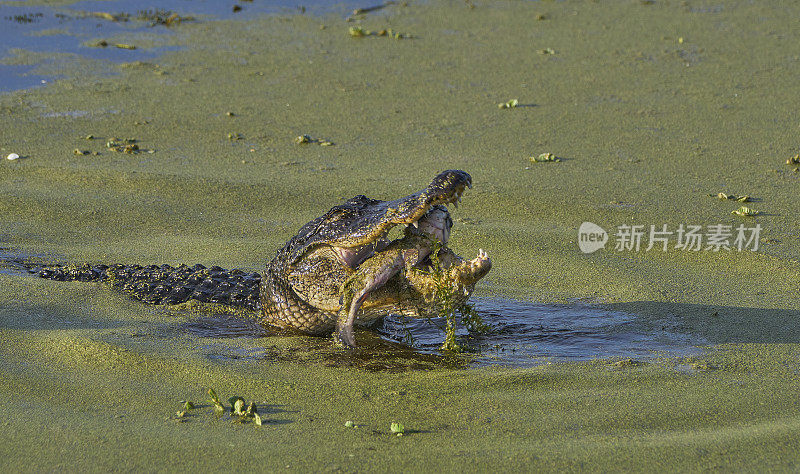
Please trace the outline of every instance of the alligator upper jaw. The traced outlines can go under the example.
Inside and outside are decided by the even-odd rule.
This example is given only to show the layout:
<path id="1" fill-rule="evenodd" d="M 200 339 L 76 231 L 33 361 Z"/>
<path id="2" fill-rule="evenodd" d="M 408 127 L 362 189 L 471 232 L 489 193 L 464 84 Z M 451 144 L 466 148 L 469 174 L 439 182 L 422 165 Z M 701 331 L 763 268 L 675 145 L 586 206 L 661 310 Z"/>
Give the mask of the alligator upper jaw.
<path id="1" fill-rule="evenodd" d="M 331 241 L 329 245 L 336 247 L 350 249 L 363 247 L 384 238 L 392 227 L 402 224 L 416 226 L 419 220 L 434 206 L 452 204 L 457 207 L 466 188 L 472 188 L 471 176 L 466 172 L 459 170 L 447 170 L 437 175 L 425 189 L 393 201 L 377 201 L 361 209 L 362 214 L 359 219 L 348 226 L 347 231 L 342 238 Z"/>

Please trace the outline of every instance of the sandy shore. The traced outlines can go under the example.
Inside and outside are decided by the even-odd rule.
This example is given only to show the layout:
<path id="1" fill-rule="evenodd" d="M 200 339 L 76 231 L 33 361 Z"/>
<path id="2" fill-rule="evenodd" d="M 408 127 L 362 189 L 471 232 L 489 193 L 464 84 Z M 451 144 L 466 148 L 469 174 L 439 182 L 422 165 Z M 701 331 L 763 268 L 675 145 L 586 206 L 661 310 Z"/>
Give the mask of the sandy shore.
<path id="1" fill-rule="evenodd" d="M 475 184 L 456 212 L 451 246 L 464 256 L 487 248 L 495 267 L 476 293 L 543 302 L 588 301 L 635 314 L 641 328 L 658 328 L 667 320 L 711 343 L 702 357 L 544 365 L 529 369 L 457 369 L 424 361 L 417 369 L 376 372 L 327 360 L 318 340 L 303 338 L 202 338 L 185 331 L 192 314 L 142 305 L 99 285 L 54 282 L 0 273 L 0 414 L 0 459 L 9 470 L 243 469 L 316 471 L 463 470 L 795 470 L 799 460 L 800 271 L 797 208 L 798 173 L 785 160 L 797 154 L 800 45 L 796 25 L 800 7 L 793 2 L 475 2 L 451 1 L 390 7 L 351 24 L 336 16 L 287 15 L 248 20 L 183 23 L 168 37 L 132 34 L 111 39 L 143 47 L 183 46 L 153 62 L 123 64 L 109 76 L 94 64 L 83 64 L 46 88 L 0 95 L 0 246 L 70 261 L 222 265 L 257 269 L 304 223 L 355 193 L 388 200 L 422 187 L 443 168 L 468 170 Z M 613 243 L 591 255 L 578 250 L 578 226 L 592 221 L 613 234 L 619 226 L 760 225 L 759 250 L 679 250 L 615 250 Z M 262 427 L 215 416 L 204 392 L 211 385 L 222 396 L 240 395 L 262 405 Z M 390 28 L 412 38 L 350 37 L 347 28 L 359 24 L 371 32 Z M 114 153 L 105 146 L 109 138 L 135 138 L 140 154 Z M 173 419 L 182 399 L 201 404 L 184 422 Z M 294 144 L 301 134 L 334 142 L 332 146 Z M 746 204 L 707 196 L 721 192 L 752 197 Z M 531 164 L 529 157 L 552 152 L 561 162 Z M 761 212 L 750 219 L 730 214 L 743 204 Z M 392 420 L 406 425 L 403 438 L 389 433 Z M 518 98 L 517 108 L 500 109 L 497 105 Z M 25 158 L 5 160 L 12 151 Z"/>

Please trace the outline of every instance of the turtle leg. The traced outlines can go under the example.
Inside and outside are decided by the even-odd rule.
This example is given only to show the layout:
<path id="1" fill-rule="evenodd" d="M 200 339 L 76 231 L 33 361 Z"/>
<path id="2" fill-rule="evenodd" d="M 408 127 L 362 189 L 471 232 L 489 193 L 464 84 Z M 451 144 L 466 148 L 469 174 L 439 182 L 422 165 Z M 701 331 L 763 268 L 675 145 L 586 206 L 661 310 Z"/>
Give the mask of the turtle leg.
<path id="1" fill-rule="evenodd" d="M 341 306 L 338 316 L 334 337 L 337 342 L 347 347 L 356 347 L 353 331 L 353 326 L 359 309 L 372 292 L 382 287 L 388 280 L 399 272 L 404 266 L 402 253 L 389 251 L 380 253 L 361 264 L 357 272 L 353 275 L 342 285 L 341 298 Z"/>

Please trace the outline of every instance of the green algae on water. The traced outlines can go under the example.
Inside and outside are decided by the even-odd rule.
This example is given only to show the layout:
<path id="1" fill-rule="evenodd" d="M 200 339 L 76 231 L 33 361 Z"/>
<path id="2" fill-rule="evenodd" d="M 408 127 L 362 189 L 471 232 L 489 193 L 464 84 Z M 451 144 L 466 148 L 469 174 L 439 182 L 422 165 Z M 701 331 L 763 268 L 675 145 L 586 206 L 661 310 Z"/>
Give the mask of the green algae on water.
<path id="1" fill-rule="evenodd" d="M 336 144 L 331 141 L 323 139 L 314 138 L 307 134 L 302 134 L 304 135 L 297 136 L 294 140 L 295 143 L 299 145 L 312 144 L 317 144 L 321 146 L 333 146 Z"/>
<path id="2" fill-rule="evenodd" d="M 202 470 L 275 470 L 291 464 L 290 470 L 539 471 L 764 471 L 794 471 L 798 463 L 798 329 L 795 324 L 799 307 L 796 226 L 796 164 L 769 174 L 765 150 L 793 150 L 797 144 L 796 20 L 800 13 L 798 2 L 657 2 L 655 7 L 628 2 L 547 2 L 548 22 L 533 21 L 543 2 L 482 2 L 471 11 L 460 2 L 418 2 L 391 19 L 400 28 L 416 28 L 427 36 L 412 45 L 358 43 L 340 28 L 318 29 L 319 19 L 294 15 L 182 25 L 189 44 L 158 59 L 170 77 L 121 67 L 116 76 L 65 78 L 35 90 L 0 95 L 3 158 L 12 151 L 35 158 L 0 165 L 4 232 L 13 243 L 75 261 L 208 262 L 263 269 L 263 260 L 311 219 L 355 193 L 383 199 L 405 195 L 446 166 L 472 172 L 476 193 L 457 214 L 475 221 L 454 231 L 451 247 L 459 251 L 482 246 L 496 249 L 496 267 L 476 291 L 549 303 L 599 301 L 635 315 L 634 324 L 660 332 L 663 323 L 685 326 L 715 344 L 703 354 L 719 371 L 685 373 L 674 369 L 681 359 L 656 357 L 651 364 L 615 371 L 606 362 L 554 363 L 526 369 L 410 370 L 400 374 L 285 360 L 211 359 L 215 348 L 263 350 L 274 343 L 307 355 L 315 341 L 290 337 L 201 341 L 187 335 L 173 337 L 186 316 L 131 302 L 96 285 L 62 284 L 0 274 L 2 333 L 0 386 L 4 395 L 30 401 L 26 418 L 0 406 L 6 428 L 0 452 L 9 470 L 118 470 L 122 458 L 131 470 L 177 470 L 189 445 L 203 445 L 203 455 L 188 458 Z M 717 222 L 720 202 L 685 203 L 720 186 L 748 190 L 757 185 L 760 199 L 770 203 L 769 232 L 779 240 L 764 251 L 719 255 L 708 252 L 600 252 L 588 257 L 575 249 L 574 225 L 588 219 L 599 224 Z M 139 398 L 167 404 L 210 380 L 227 393 L 260 393 L 280 399 L 284 410 L 269 437 L 222 422 L 175 427 L 152 424 L 151 403 L 119 404 L 120 423 L 80 408 Z M 88 160 L 65 157 L 80 134 L 136 134 L 125 127 L 140 117 L 153 117 L 154 126 L 142 138 L 164 149 L 164 160 Z M 208 118 L 229 108 L 260 122 L 245 133 L 267 137 L 246 174 L 217 157 L 236 152 L 224 138 L 232 124 Z M 343 416 L 386 430 L 392 418 L 429 432 L 400 453 L 363 430 L 345 430 L 331 440 Z M 349 146 L 336 170 L 320 172 L 317 153 L 290 141 L 301 130 L 323 130 Z M 537 174 L 515 172 L 527 149 L 547 149 L 569 152 L 580 166 L 537 166 Z M 491 113 L 492 91 L 539 96 L 540 108 Z M 416 387 L 410 400 L 382 398 L 382 390 L 401 382 Z M 706 52 L 676 51 L 676 35 L 689 31 Z M 557 44 L 560 55 L 540 57 L 535 50 Z M 28 418 L 51 420 L 46 431 L 28 422 Z M 647 159 L 647 166 L 628 164 L 630 155 Z M 96 342 L 126 353 L 115 358 Z M 91 115 L 76 119 L 65 114 L 80 109 Z M 637 205 L 608 207 L 601 204 L 620 200 Z M 737 32 L 736 39 L 720 33 L 720 25 Z M 235 432 L 236 454 L 224 442 Z M 342 462 L 345 443 L 356 455 Z M 34 445 L 37 456 L 18 456 Z"/>

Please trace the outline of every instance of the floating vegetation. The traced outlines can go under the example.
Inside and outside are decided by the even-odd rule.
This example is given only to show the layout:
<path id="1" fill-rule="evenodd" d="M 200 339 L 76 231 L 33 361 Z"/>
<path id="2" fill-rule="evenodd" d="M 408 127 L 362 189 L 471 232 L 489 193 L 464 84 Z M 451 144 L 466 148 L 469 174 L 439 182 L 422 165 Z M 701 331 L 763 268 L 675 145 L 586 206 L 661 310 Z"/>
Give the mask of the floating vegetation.
<path id="1" fill-rule="evenodd" d="M 141 152 L 155 153 L 155 150 L 151 149 L 143 149 L 139 147 L 136 139 L 132 138 L 118 139 L 120 138 L 109 138 L 106 143 L 106 147 L 112 151 L 127 154 L 137 154 Z"/>
<path id="2" fill-rule="evenodd" d="M 243 397 L 239 396 L 233 396 L 228 399 L 231 409 L 231 416 L 238 416 L 233 420 L 242 423 L 252 418 L 254 423 L 262 427 L 263 421 L 257 410 L 257 406 L 253 401 L 248 405 Z M 221 415 L 227 410 L 221 401 L 213 388 L 209 388 L 208 393 L 213 404 L 215 412 Z M 194 407 L 194 405 L 187 401 L 184 407 L 184 412 Z"/>
<path id="3" fill-rule="evenodd" d="M 345 427 L 351 428 L 355 428 L 356 426 L 354 422 L 349 420 L 344 423 Z"/>
<path id="4" fill-rule="evenodd" d="M 539 54 L 546 55 L 555 55 L 556 53 L 555 49 L 549 48 L 538 50 Z"/>
<path id="5" fill-rule="evenodd" d="M 376 36 L 386 36 L 398 40 L 407 38 L 411 38 L 411 35 L 395 32 L 391 29 L 386 29 L 384 30 L 379 30 Z"/>
<path id="6" fill-rule="evenodd" d="M 562 158 L 560 158 L 555 155 L 551 153 L 543 153 L 537 156 L 532 156 L 528 159 L 533 163 L 556 162 L 560 162 Z"/>
<path id="7" fill-rule="evenodd" d="M 371 31 L 365 29 L 360 26 L 351 26 L 348 31 L 350 36 L 355 37 L 378 36 L 383 37 L 387 37 L 398 40 L 412 38 L 412 35 L 396 32 L 391 29 L 382 29 L 376 32 Z"/>
<path id="8" fill-rule="evenodd" d="M 470 304 L 466 303 L 457 308 L 461 315 L 461 321 L 470 334 L 487 334 L 492 328 L 484 322 L 479 313 Z"/>
<path id="9" fill-rule="evenodd" d="M 112 45 L 105 40 L 99 40 L 88 44 L 89 47 L 104 48 L 110 46 L 110 45 L 117 48 L 121 49 L 134 50 L 138 48 L 134 45 L 122 43 L 116 43 Z"/>
<path id="10" fill-rule="evenodd" d="M 183 409 L 184 411 L 188 411 L 195 408 L 195 405 L 190 401 L 186 401 L 184 404 Z"/>
<path id="11" fill-rule="evenodd" d="M 15 153 L 10 153 L 6 158 L 11 161 L 21 158 L 19 154 Z"/>
<path id="12" fill-rule="evenodd" d="M 404 426 L 402 423 L 396 422 L 392 422 L 390 425 L 390 429 L 392 433 L 397 435 L 398 436 L 403 436 L 403 435 L 405 431 Z"/>
<path id="13" fill-rule="evenodd" d="M 90 151 L 78 149 L 76 149 L 72 152 L 76 155 L 81 155 L 81 156 L 90 154 Z"/>
<path id="14" fill-rule="evenodd" d="M 631 358 L 627 358 L 612 362 L 612 367 L 616 369 L 623 369 L 636 367 L 641 366 L 646 364 L 641 361 L 635 360 Z"/>
<path id="15" fill-rule="evenodd" d="M 788 159 L 787 158 L 786 164 L 789 165 L 800 165 L 800 154 L 798 154 L 794 156 Z"/>
<path id="16" fill-rule="evenodd" d="M 44 15 L 40 12 L 35 13 L 27 13 L 19 15 L 7 16 L 4 17 L 5 20 L 13 21 L 17 23 L 24 24 L 34 23 L 39 21 Z"/>
<path id="17" fill-rule="evenodd" d="M 106 143 L 106 147 L 112 151 L 129 154 L 137 154 L 141 151 L 136 141 L 136 139 L 128 138 L 124 139 L 110 138 Z"/>
<path id="18" fill-rule="evenodd" d="M 742 195 L 740 196 L 732 194 L 728 194 L 720 192 L 716 194 L 709 194 L 710 197 L 716 197 L 722 200 L 732 200 L 738 202 L 751 202 L 749 195 Z"/>
<path id="19" fill-rule="evenodd" d="M 107 48 L 108 46 L 112 46 L 116 48 L 123 49 L 128 49 L 133 50 L 137 48 L 134 45 L 125 43 L 116 43 L 112 44 L 105 40 L 101 39 L 87 44 L 91 48 Z"/>
<path id="20" fill-rule="evenodd" d="M 327 140 L 314 138 L 307 134 L 303 134 L 295 138 L 294 141 L 297 144 L 317 144 L 321 146 L 333 146 L 336 144 Z"/>
<path id="21" fill-rule="evenodd" d="M 176 25 L 182 22 L 193 21 L 196 19 L 190 16 L 181 16 L 177 13 L 169 10 L 155 9 L 151 9 L 149 10 L 138 10 L 136 18 L 137 20 L 150 22 L 150 26 L 153 27 L 158 25 L 171 26 Z"/>
<path id="22" fill-rule="evenodd" d="M 245 406 L 245 401 L 243 397 L 235 396 L 228 399 L 229 402 L 232 408 L 232 414 L 240 416 L 244 416 L 245 412 L 244 410 Z"/>
<path id="23" fill-rule="evenodd" d="M 210 400 L 213 404 L 216 411 L 220 412 L 224 412 L 225 410 L 224 406 L 221 402 L 219 398 L 213 388 L 209 388 L 208 391 L 209 397 L 210 395 Z"/>
<path id="24" fill-rule="evenodd" d="M 245 418 L 253 416 L 254 420 L 254 423 L 259 426 L 262 426 L 262 419 L 257 412 L 257 408 L 254 402 L 251 402 L 248 406 L 247 410 L 245 412 L 244 416 Z"/>
<path id="25" fill-rule="evenodd" d="M 356 16 L 362 15 L 366 15 L 368 13 L 380 10 L 394 4 L 396 4 L 399 2 L 391 0 L 375 6 L 362 8 L 357 8 L 353 10 L 350 16 L 346 17 L 345 21 L 350 22 L 354 20 Z M 404 1 L 403 6 L 407 5 Z"/>
<path id="26" fill-rule="evenodd" d="M 227 136 L 230 141 L 234 141 L 243 139 L 244 137 L 241 133 L 233 132 L 227 134 Z"/>
<path id="27" fill-rule="evenodd" d="M 114 22 L 128 21 L 129 15 L 125 13 L 112 14 L 107 12 L 90 12 L 86 15 L 89 16 L 99 18 Z"/>
<path id="28" fill-rule="evenodd" d="M 518 99 L 512 99 L 507 102 L 498 104 L 498 108 L 503 109 L 508 109 L 515 108 L 517 107 L 519 103 Z"/>
<path id="29" fill-rule="evenodd" d="M 349 32 L 350 36 L 355 37 L 361 37 L 366 36 L 370 33 L 366 31 L 361 27 L 359 26 L 354 26 L 349 28 Z"/>
<path id="30" fill-rule="evenodd" d="M 456 312 L 460 313 L 462 321 L 470 332 L 477 333 L 485 333 L 491 329 L 485 324 L 479 314 L 466 302 L 459 304 L 455 301 L 454 292 L 458 285 L 453 276 L 442 267 L 439 252 L 443 246 L 438 240 L 434 245 L 430 254 L 431 266 L 430 274 L 434 283 L 433 296 L 434 303 L 438 304 L 440 318 L 446 319 L 445 339 L 441 349 L 446 351 L 459 352 L 463 351 L 456 341 L 457 320 Z"/>
<path id="31" fill-rule="evenodd" d="M 362 8 L 357 8 L 353 10 L 352 15 L 357 15 L 364 14 L 382 9 L 386 7 L 398 3 L 395 1 L 388 1 L 381 4 L 375 6 Z"/>
<path id="32" fill-rule="evenodd" d="M 175 12 L 170 10 L 156 9 L 148 9 L 146 10 L 138 10 L 134 16 L 127 13 L 118 13 L 114 14 L 106 12 L 90 12 L 83 14 L 86 16 L 98 18 L 113 22 L 126 22 L 132 19 L 138 21 L 149 22 L 151 27 L 159 25 L 170 26 L 176 25 L 182 22 L 193 21 L 196 19 L 190 16 L 182 16 Z"/>
<path id="33" fill-rule="evenodd" d="M 734 214 L 738 216 L 746 217 L 755 216 L 761 213 L 760 212 L 760 211 L 755 210 L 745 206 L 743 206 L 738 209 L 731 212 Z"/>

